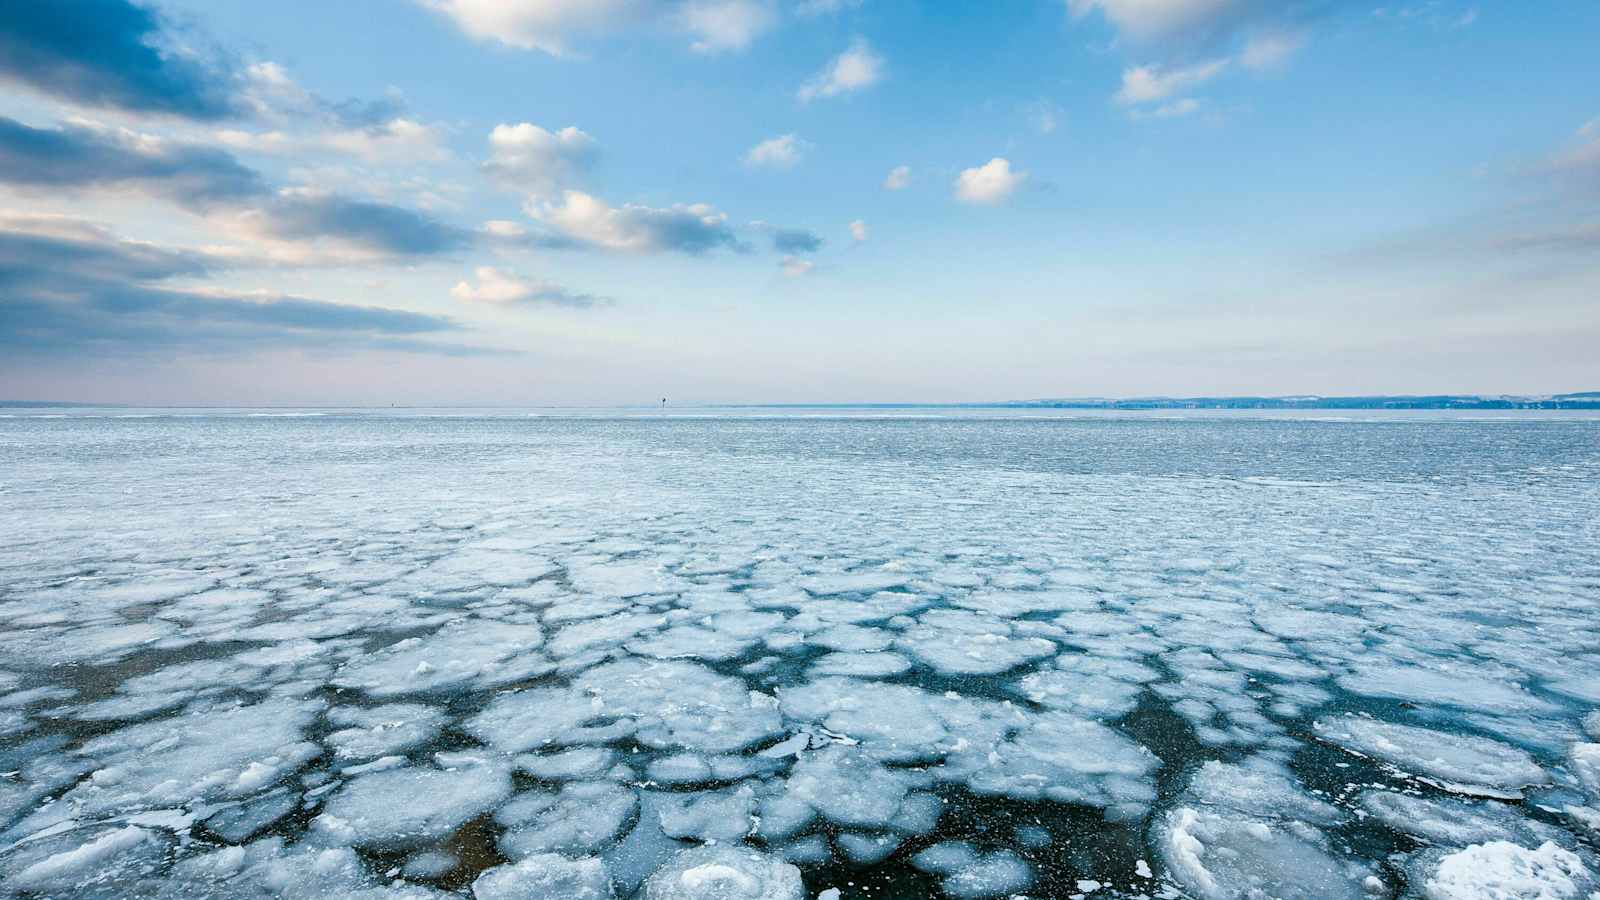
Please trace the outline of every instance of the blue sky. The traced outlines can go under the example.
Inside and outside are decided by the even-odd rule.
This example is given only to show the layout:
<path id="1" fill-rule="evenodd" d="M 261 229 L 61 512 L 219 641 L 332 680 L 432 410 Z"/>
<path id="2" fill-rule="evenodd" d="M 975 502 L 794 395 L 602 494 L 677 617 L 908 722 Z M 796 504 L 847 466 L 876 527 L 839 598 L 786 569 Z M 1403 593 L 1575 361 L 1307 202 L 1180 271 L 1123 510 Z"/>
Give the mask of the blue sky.
<path id="1" fill-rule="evenodd" d="M 1600 94 L 1600 4 L 1224 0 L 1014 0 L 983 4 L 864 0 L 360 0 L 326 2 L 55 0 L 0 9 L 0 397 L 159 403 L 562 403 L 953 400 L 1136 394 L 1566 391 L 1600 386 Z"/>

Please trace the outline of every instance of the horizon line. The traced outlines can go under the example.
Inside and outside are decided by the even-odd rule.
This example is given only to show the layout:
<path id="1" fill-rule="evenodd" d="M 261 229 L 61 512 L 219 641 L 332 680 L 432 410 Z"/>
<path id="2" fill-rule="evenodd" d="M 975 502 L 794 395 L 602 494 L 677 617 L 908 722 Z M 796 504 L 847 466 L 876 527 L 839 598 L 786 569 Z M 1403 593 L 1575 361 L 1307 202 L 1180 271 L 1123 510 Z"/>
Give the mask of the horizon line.
<path id="1" fill-rule="evenodd" d="M 1544 393 L 1476 393 L 1330 394 L 1302 393 L 1280 394 L 1147 394 L 1118 396 L 1088 395 L 976 401 L 826 401 L 804 402 L 741 401 L 705 401 L 673 404 L 668 397 L 660 401 L 611 402 L 447 403 L 181 403 L 0 399 L 0 408 L 25 409 L 348 409 L 371 410 L 396 409 L 664 409 L 884 409 L 907 408 L 948 409 L 1063 408 L 1105 409 L 1130 408 L 1131 404 L 1193 405 L 1198 404 L 1225 404 L 1224 408 L 1252 408 L 1247 404 L 1269 404 L 1292 409 L 1347 408 L 1355 404 L 1378 404 L 1369 408 L 1399 408 L 1400 404 L 1428 403 L 1447 409 L 1453 404 L 1475 405 L 1504 404 L 1504 408 L 1520 408 L 1514 404 L 1555 404 L 1562 408 L 1592 405 L 1600 409 L 1600 390 Z"/>

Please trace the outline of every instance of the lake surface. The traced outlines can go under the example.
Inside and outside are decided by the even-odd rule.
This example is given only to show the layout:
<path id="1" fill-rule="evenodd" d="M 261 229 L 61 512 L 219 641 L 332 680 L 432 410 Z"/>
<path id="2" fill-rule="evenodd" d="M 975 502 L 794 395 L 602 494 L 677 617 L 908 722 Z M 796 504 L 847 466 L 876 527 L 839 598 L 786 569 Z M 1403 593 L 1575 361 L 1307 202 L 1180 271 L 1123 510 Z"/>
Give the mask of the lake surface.
<path id="1" fill-rule="evenodd" d="M 638 410 L 0 410 L 0 889 L 56 897 L 396 896 L 733 898 L 870 897 L 1589 897 L 1600 885 L 1600 426 L 1595 413 L 1237 412 L 753 408 Z"/>

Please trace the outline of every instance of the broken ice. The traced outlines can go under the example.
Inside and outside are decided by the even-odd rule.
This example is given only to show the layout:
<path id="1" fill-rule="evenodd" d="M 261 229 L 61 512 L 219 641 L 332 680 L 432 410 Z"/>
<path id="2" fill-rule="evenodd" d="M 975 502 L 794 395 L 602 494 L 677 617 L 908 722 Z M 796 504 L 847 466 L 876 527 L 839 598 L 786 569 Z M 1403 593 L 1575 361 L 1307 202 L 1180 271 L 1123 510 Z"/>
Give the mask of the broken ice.
<path id="1" fill-rule="evenodd" d="M 1551 419 L 1062 418 L 709 415 L 682 419 L 347 414 L 266 420 L 212 412 L 183 417 L 0 419 L 4 489 L 0 544 L 0 893 L 28 896 L 768 899 L 827 897 L 1574 898 L 1600 897 L 1600 461 L 1595 421 Z"/>

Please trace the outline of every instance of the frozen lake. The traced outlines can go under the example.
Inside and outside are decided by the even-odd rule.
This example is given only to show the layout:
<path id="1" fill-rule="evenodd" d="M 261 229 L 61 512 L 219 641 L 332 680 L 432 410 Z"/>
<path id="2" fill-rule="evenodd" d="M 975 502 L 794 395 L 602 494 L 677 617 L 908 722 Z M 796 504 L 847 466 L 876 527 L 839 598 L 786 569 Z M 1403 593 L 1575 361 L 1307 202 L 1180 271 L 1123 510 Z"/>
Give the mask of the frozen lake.
<path id="1" fill-rule="evenodd" d="M 36 897 L 622 897 L 795 900 L 819 897 L 1593 898 L 1600 878 L 1600 419 L 1578 414 L 1052 412 L 1047 410 L 228 411 L 0 410 L 0 855 L 0 891 Z"/>

